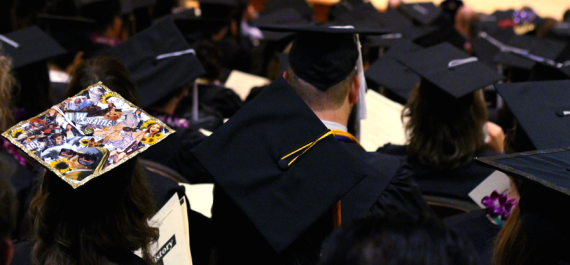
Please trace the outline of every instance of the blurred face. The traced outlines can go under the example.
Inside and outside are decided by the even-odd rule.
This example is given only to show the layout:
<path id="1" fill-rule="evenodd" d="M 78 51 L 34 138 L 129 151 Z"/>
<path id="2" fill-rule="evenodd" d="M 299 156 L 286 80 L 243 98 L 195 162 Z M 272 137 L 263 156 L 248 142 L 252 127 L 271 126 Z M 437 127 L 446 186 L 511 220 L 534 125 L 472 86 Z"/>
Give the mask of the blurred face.
<path id="1" fill-rule="evenodd" d="M 151 125 L 149 130 L 151 134 L 153 134 L 159 132 L 160 132 L 160 125 L 156 124 L 155 125 Z"/>
<path id="2" fill-rule="evenodd" d="M 55 138 L 54 141 L 55 145 L 60 145 L 63 141 L 63 137 L 61 136 L 59 136 Z"/>
<path id="3" fill-rule="evenodd" d="M 68 124 L 66 127 L 67 130 L 71 130 L 72 126 L 73 125 Z"/>

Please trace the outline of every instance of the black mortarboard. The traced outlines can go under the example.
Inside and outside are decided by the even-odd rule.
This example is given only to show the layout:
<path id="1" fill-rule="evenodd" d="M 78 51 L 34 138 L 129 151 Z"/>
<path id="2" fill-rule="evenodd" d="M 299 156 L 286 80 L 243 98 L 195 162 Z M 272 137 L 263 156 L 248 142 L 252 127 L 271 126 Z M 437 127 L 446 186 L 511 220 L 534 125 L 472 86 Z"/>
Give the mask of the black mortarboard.
<path id="1" fill-rule="evenodd" d="M 229 19 L 233 18 L 237 15 L 241 15 L 239 11 L 239 2 L 236 0 L 199 0 L 200 6 L 201 16 L 205 18 Z"/>
<path id="2" fill-rule="evenodd" d="M 58 43 L 36 26 L 32 26 L 27 28 L 12 32 L 5 35 L 0 35 L 0 43 L 2 47 L 0 51 L 2 54 L 6 55 L 12 59 L 12 68 L 15 69 L 33 63 L 48 59 L 60 55 L 67 53 Z"/>
<path id="3" fill-rule="evenodd" d="M 380 36 L 368 36 L 367 38 L 370 42 L 370 46 L 383 47 L 389 47 L 387 48 L 396 47 L 402 45 L 407 45 L 410 41 L 414 41 L 435 33 L 437 31 L 437 27 L 429 26 L 412 26 L 407 28 L 396 30 L 395 29 L 393 33 Z"/>
<path id="4" fill-rule="evenodd" d="M 297 36 L 289 54 L 289 64 L 293 71 L 298 77 L 324 91 L 343 80 L 356 68 L 356 63 L 359 56 L 359 52 L 354 34 L 383 34 L 387 31 L 377 30 L 371 30 L 342 27 L 291 26 L 287 27 L 271 26 L 260 26 L 260 29 L 281 32 L 297 32 Z"/>
<path id="5" fill-rule="evenodd" d="M 183 35 L 186 40 L 191 46 L 200 40 L 205 39 L 211 39 L 212 36 L 219 33 L 224 27 L 228 27 L 230 23 L 230 20 L 221 18 L 210 18 L 200 17 L 196 16 L 194 9 L 188 9 L 181 12 L 171 15 L 174 19 L 175 24 Z"/>
<path id="6" fill-rule="evenodd" d="M 563 23 L 558 23 L 555 27 L 551 29 L 551 34 L 560 39 L 567 40 L 569 40 L 570 36 L 570 22 L 561 22 Z"/>
<path id="7" fill-rule="evenodd" d="M 41 15 L 37 18 L 44 24 L 48 34 L 70 53 L 74 56 L 77 52 L 82 51 L 89 53 L 94 46 L 89 38 L 89 32 L 95 28 L 95 21 L 88 19 L 77 17 L 56 16 L 50 15 Z"/>
<path id="8" fill-rule="evenodd" d="M 362 162 L 351 156 L 333 136 L 329 135 L 315 142 L 329 131 L 303 100 L 294 92 L 285 79 L 279 78 L 247 104 L 228 121 L 195 148 L 191 150 L 199 161 L 215 179 L 217 185 L 234 201 L 273 248 L 279 253 L 289 246 L 306 230 L 321 217 L 343 196 L 365 177 L 361 172 Z M 300 156 L 282 158 L 309 143 L 315 143 Z M 291 165 L 287 164 L 297 157 Z"/>
<path id="9" fill-rule="evenodd" d="M 548 59 L 554 60 L 563 52 L 567 45 L 566 43 L 558 41 L 546 39 L 541 39 L 530 36 L 514 36 L 505 44 L 507 45 L 528 51 L 529 54 Z M 526 70 L 531 70 L 535 64 L 536 61 L 511 52 L 502 52 L 496 57 L 495 61 L 504 65 L 520 68 Z"/>
<path id="10" fill-rule="evenodd" d="M 308 25 L 312 22 L 301 14 L 295 9 L 288 7 L 282 9 L 268 14 L 262 14 L 255 20 L 253 22 L 254 25 Z M 285 39 L 294 35 L 294 32 L 283 32 L 263 31 L 263 39 L 269 41 L 277 41 Z"/>
<path id="11" fill-rule="evenodd" d="M 490 66 L 496 66 L 495 58 L 501 51 L 500 46 L 505 44 L 511 37 L 515 35 L 512 30 L 501 30 L 497 31 L 493 34 L 483 31 L 479 32 L 477 38 L 471 40 L 471 45 L 475 55 L 483 62 Z"/>
<path id="12" fill-rule="evenodd" d="M 410 95 L 410 94 L 414 87 L 418 85 L 420 81 L 420 77 L 415 73 L 392 58 L 381 58 L 372 64 L 365 73 L 367 79 L 378 85 L 382 86 L 400 97 L 399 102 L 406 102 Z"/>
<path id="13" fill-rule="evenodd" d="M 157 22 L 133 37 L 109 50 L 108 54 L 121 59 L 131 73 L 139 91 L 142 107 L 147 107 L 185 86 L 201 75 L 205 74 L 205 71 L 176 26 L 171 18 L 166 18 Z"/>
<path id="14" fill-rule="evenodd" d="M 285 8 L 290 8 L 294 9 L 305 18 L 308 20 L 313 20 L 313 10 L 305 0 L 273 0 L 265 3 L 264 7 L 265 9 L 259 15 L 268 15 L 271 13 L 281 10 Z"/>
<path id="15" fill-rule="evenodd" d="M 551 81 L 547 82 L 537 82 L 509 83 L 496 85 L 496 89 L 504 101 L 518 121 L 519 127 L 523 129 L 536 149 L 546 149 L 564 146 L 570 146 L 570 138 L 567 137 L 567 133 L 570 129 L 570 116 L 565 115 L 570 113 L 570 105 L 567 99 L 570 98 L 570 81 Z"/>
<path id="16" fill-rule="evenodd" d="M 515 178 L 522 180 L 522 184 L 516 186 L 521 195 L 518 206 L 520 210 L 520 218 L 526 235 L 536 248 L 544 262 L 555 264 L 567 264 L 570 260 L 570 254 L 567 250 L 570 246 L 570 230 L 567 225 L 569 220 L 565 211 L 561 210 L 560 206 L 570 204 L 570 150 L 566 147 L 561 148 L 510 154 L 502 156 L 477 158 L 482 163 L 499 170 Z"/>
<path id="17" fill-rule="evenodd" d="M 436 7 L 433 3 L 429 2 L 427 3 L 407 3 L 400 6 L 400 10 L 404 13 L 409 16 L 415 21 L 416 21 L 422 25 L 429 25 L 436 21 L 442 14 L 440 9 Z"/>
<path id="18" fill-rule="evenodd" d="M 464 52 L 447 43 L 443 43 L 411 54 L 404 55 L 398 58 L 400 62 L 418 74 L 424 80 L 434 85 L 455 98 L 460 98 L 488 85 L 494 83 L 504 78 L 493 69 Z"/>
<path id="19" fill-rule="evenodd" d="M 94 8 L 90 5 L 97 5 L 101 7 L 106 7 L 106 5 L 111 5 L 115 4 L 111 2 L 118 2 L 115 0 L 75 0 L 75 2 L 76 6 L 82 9 Z M 122 15 L 126 15 L 132 13 L 134 5 L 134 1 L 135 2 L 140 0 L 119 0 L 120 8 L 120 12 Z M 140 1 L 143 2 L 147 2 L 145 1 Z"/>

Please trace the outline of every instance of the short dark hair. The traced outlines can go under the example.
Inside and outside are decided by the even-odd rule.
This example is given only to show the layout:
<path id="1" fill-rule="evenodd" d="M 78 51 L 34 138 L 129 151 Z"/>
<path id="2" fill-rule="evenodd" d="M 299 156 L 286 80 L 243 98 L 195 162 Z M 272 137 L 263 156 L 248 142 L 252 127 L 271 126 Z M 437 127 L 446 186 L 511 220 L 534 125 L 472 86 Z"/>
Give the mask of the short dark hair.
<path id="1" fill-rule="evenodd" d="M 390 210 L 386 212 L 368 216 L 354 221 L 350 225 L 342 227 L 334 232 L 331 236 L 323 245 L 320 265 L 349 265 L 396 264 L 439 265 L 450 265 L 460 264 L 464 265 L 479 264 L 479 260 L 471 243 L 455 231 L 445 226 L 442 221 L 433 216 L 425 214 L 414 214 L 407 212 Z"/>
<path id="2" fill-rule="evenodd" d="M 6 175 L 2 174 L 0 177 L 0 240 L 4 239 L 9 238 L 14 229 L 16 225 L 17 207 L 17 203 L 14 190 Z M 4 173 L 4 172 L 8 171 L 3 167 L 3 162 L 0 158 L 0 172 Z"/>
<path id="3" fill-rule="evenodd" d="M 333 109 L 337 109 L 341 107 L 351 88 L 353 80 L 357 73 L 356 69 L 349 74 L 347 78 L 337 84 L 334 85 L 325 91 L 322 91 L 298 77 L 290 67 L 286 70 L 289 77 L 289 83 L 295 92 L 315 111 L 323 110 L 332 108 Z"/>

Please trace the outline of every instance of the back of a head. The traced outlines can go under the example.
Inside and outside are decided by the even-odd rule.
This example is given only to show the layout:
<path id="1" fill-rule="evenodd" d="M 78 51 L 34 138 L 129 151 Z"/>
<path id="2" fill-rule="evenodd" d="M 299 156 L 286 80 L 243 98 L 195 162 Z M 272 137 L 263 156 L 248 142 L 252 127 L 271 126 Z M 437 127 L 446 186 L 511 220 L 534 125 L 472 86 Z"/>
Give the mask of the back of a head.
<path id="1" fill-rule="evenodd" d="M 426 165 L 439 169 L 452 169 L 470 163 L 477 153 L 485 144 L 485 136 L 483 128 L 487 119 L 487 108 L 480 91 L 466 95 L 458 99 L 453 98 L 448 94 L 426 83 L 422 84 L 414 89 L 404 109 L 404 117 L 410 117 L 405 127 L 410 136 L 408 151 L 409 156 L 414 160 Z"/>
<path id="2" fill-rule="evenodd" d="M 349 225 L 345 226 L 334 232 L 327 242 L 323 244 L 320 265 L 368 265 L 391 264 L 438 265 L 463 265 L 478 264 L 478 259 L 470 242 L 448 228 L 439 220 L 432 216 L 424 215 L 415 215 L 410 213 L 389 211 L 383 214 L 372 215 L 355 221 Z"/>
<path id="3" fill-rule="evenodd" d="M 90 59 L 83 62 L 78 66 L 72 74 L 69 88 L 65 97 L 70 97 L 75 95 L 87 87 L 100 81 L 106 86 L 118 93 L 133 104 L 138 105 L 139 102 L 136 90 L 135 84 L 128 69 L 118 60 L 112 57 L 107 56 L 103 56 Z"/>
<path id="4" fill-rule="evenodd" d="M 32 260 L 35 264 L 100 264 L 131 252 L 142 247 L 146 260 L 151 260 L 147 248 L 150 243 L 158 239 L 158 230 L 148 225 L 148 219 L 155 213 L 155 205 L 150 188 L 142 170 L 136 159 L 131 159 L 109 172 L 92 180 L 84 186 L 74 189 L 49 170 L 44 176 L 41 187 L 30 203 L 30 212 L 29 216 L 32 227 L 29 238 L 34 244 Z"/>

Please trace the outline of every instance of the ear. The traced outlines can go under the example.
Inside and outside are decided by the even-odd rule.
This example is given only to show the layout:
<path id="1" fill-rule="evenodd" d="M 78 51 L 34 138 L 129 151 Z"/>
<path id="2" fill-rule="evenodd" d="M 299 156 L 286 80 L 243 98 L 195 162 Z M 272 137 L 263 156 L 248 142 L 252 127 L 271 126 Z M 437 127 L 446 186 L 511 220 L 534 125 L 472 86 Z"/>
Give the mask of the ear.
<path id="1" fill-rule="evenodd" d="M 288 81 L 289 81 L 289 76 L 288 71 L 284 71 L 283 74 L 283 78 Z"/>
<path id="2" fill-rule="evenodd" d="M 355 75 L 353 80 L 352 85 L 349 92 L 349 103 L 354 104 L 355 104 L 359 101 L 358 100 L 360 85 L 360 81 L 358 73 L 357 75 Z"/>

